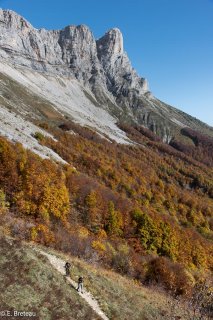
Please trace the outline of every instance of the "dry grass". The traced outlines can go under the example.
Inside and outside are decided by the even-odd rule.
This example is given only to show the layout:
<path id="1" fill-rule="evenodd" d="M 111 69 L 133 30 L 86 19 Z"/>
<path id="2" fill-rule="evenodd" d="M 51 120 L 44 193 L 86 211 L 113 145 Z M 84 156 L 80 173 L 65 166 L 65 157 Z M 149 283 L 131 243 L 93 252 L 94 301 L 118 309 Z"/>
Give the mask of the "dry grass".
<path id="1" fill-rule="evenodd" d="M 114 272 L 92 266 L 81 260 L 64 254 L 59 253 L 53 250 L 48 249 L 49 252 L 58 256 L 65 260 L 69 261 L 73 265 L 72 272 L 73 281 L 77 279 L 79 275 L 83 275 L 86 287 L 94 296 L 98 300 L 100 305 L 111 320 L 125 320 L 129 319 L 140 320 L 158 320 L 165 319 L 169 320 L 176 319 L 185 319 L 183 320 L 191 319 L 196 320 L 189 316 L 187 311 L 183 304 L 181 303 L 155 288 L 149 288 L 143 287 L 139 284 Z"/>
<path id="2" fill-rule="evenodd" d="M 37 254 L 31 247 L 24 245 L 19 241 L 0 235 L 0 292 L 1 310 L 10 310 L 13 315 L 13 310 L 34 312 L 38 315 L 32 319 L 47 320 L 66 320 L 89 319 L 91 320 L 100 319 L 86 303 L 79 296 L 69 285 L 64 279 L 48 262 L 46 258 Z M 10 319 L 19 319 L 19 317 L 10 317 Z"/>
<path id="3" fill-rule="evenodd" d="M 36 319 L 47 320 L 57 320 L 100 319 L 68 284 L 64 279 L 51 265 L 47 259 L 33 250 L 34 244 L 28 244 L 0 235 L 0 292 L 1 310 L 7 310 L 34 311 L 38 315 Z M 187 320 L 191 319 L 196 320 L 188 315 L 186 310 L 182 304 L 173 299 L 169 296 L 155 288 L 146 288 L 135 282 L 114 272 L 93 266 L 80 259 L 66 255 L 54 250 L 42 247 L 42 249 L 72 263 L 72 279 L 76 281 L 80 274 L 84 276 L 86 289 L 91 292 L 98 301 L 101 307 L 111 320 L 160 320 L 164 319 L 169 320 L 178 319 Z"/>
<path id="4" fill-rule="evenodd" d="M 63 118 L 59 112 L 55 110 L 53 105 L 48 101 L 38 95 L 36 95 L 28 90 L 23 86 L 9 77 L 1 73 L 0 74 L 2 97 L 0 97 L 0 104 L 4 106 L 10 110 L 17 113 L 25 111 L 28 119 L 32 122 L 32 113 L 34 119 L 46 120 L 49 122 L 59 121 L 59 122 L 63 120 Z"/>

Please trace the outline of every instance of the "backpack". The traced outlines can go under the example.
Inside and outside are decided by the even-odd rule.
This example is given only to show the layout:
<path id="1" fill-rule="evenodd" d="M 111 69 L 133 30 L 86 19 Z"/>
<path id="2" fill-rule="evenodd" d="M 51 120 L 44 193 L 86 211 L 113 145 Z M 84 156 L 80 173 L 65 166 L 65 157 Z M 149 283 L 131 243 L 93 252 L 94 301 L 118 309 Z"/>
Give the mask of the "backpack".
<path id="1" fill-rule="evenodd" d="M 83 283 L 83 277 L 79 277 L 78 281 L 79 283 Z"/>

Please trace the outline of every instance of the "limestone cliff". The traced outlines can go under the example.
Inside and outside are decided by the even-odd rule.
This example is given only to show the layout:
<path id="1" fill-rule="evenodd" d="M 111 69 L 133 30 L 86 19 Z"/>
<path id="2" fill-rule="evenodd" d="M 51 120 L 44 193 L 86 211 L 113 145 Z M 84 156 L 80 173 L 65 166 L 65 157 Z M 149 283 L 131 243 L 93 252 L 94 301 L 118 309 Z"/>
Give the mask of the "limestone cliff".
<path id="1" fill-rule="evenodd" d="M 71 25 L 61 30 L 54 30 L 50 31 L 43 29 L 37 30 L 27 21 L 22 17 L 14 12 L 9 10 L 0 10 L 0 57 L 3 62 L 12 65 L 16 68 L 17 66 L 22 67 L 22 73 L 26 70 L 35 72 L 39 72 L 48 76 L 57 77 L 64 77 L 68 79 L 76 79 L 82 87 L 90 93 L 96 101 L 95 105 L 109 113 L 117 121 L 132 123 L 141 124 L 149 128 L 160 136 L 165 142 L 169 142 L 174 135 L 183 127 L 189 126 L 194 129 L 202 130 L 204 128 L 211 131 L 211 128 L 182 112 L 165 104 L 157 99 L 150 93 L 146 79 L 140 77 L 133 68 L 123 46 L 123 37 L 121 31 L 116 28 L 110 30 L 101 38 L 96 40 L 88 27 L 84 25 L 75 26 Z"/>

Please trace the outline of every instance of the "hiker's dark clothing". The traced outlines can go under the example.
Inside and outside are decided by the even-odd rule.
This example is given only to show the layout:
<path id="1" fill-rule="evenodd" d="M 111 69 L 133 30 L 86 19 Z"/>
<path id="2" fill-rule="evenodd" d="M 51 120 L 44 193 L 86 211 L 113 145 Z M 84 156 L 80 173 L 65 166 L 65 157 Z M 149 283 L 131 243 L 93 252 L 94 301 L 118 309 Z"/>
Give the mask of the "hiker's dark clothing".
<path id="1" fill-rule="evenodd" d="M 83 293 L 83 277 L 79 277 L 78 282 L 78 286 L 77 291 Z"/>
<path id="2" fill-rule="evenodd" d="M 70 270 L 71 264 L 67 262 L 66 262 L 65 266 L 66 276 L 70 276 Z"/>

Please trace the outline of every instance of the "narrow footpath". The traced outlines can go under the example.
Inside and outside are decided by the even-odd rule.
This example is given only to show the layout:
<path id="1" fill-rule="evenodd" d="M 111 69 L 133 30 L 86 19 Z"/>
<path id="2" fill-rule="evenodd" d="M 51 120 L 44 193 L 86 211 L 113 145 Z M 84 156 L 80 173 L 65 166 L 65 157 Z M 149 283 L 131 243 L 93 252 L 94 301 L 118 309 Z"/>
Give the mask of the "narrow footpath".
<path id="1" fill-rule="evenodd" d="M 109 319 L 104 313 L 101 309 L 98 303 L 95 299 L 90 292 L 86 291 L 84 287 L 84 291 L 83 294 L 79 292 L 78 293 L 90 306 L 103 320 L 109 320 Z M 65 270 L 64 265 L 65 267 L 65 261 L 51 254 L 45 252 L 39 249 L 39 250 L 36 249 L 39 253 L 47 257 L 55 269 L 63 275 L 65 275 Z M 67 281 L 72 285 L 72 287 L 76 289 L 78 284 L 69 277 L 67 277 Z"/>

